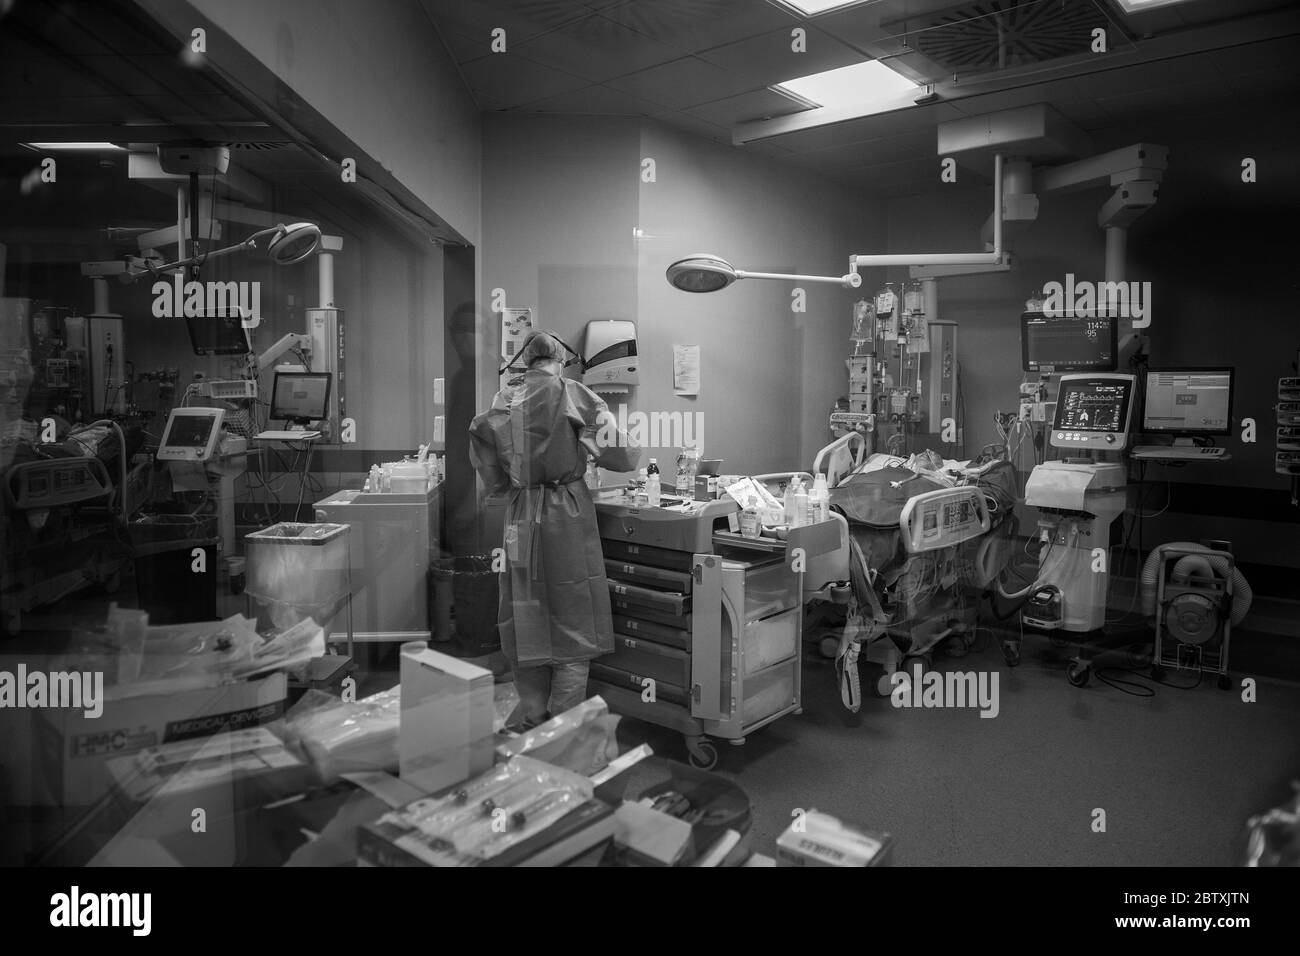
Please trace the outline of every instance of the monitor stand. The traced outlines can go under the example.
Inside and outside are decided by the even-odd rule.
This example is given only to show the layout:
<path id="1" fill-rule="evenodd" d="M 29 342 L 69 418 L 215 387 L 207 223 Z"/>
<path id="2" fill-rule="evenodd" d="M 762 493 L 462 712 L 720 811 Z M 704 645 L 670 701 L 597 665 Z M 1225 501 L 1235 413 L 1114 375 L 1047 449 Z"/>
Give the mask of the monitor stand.
<path id="1" fill-rule="evenodd" d="M 1178 437 L 1173 440 L 1172 447 L 1177 448 L 1184 448 L 1193 450 L 1199 447 L 1196 443 L 1196 439 L 1189 437 Z"/>

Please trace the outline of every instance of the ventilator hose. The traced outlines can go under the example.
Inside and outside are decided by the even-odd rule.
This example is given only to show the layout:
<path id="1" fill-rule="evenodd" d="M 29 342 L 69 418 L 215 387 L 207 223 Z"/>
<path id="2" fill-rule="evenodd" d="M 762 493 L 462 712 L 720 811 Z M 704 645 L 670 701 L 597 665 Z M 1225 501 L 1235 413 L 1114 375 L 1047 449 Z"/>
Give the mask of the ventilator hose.
<path id="1" fill-rule="evenodd" d="M 1169 551 L 1190 551 L 1203 556 L 1193 559 L 1186 557 L 1176 562 L 1173 573 L 1175 581 L 1184 582 L 1195 572 L 1211 570 L 1224 580 L 1229 577 L 1229 563 L 1226 558 L 1212 553 L 1213 549 L 1197 543 L 1181 542 L 1170 542 L 1158 546 L 1149 555 L 1143 567 L 1140 584 L 1143 614 L 1146 618 L 1155 616 L 1156 587 L 1165 554 Z M 1231 569 L 1233 597 L 1230 618 L 1231 624 L 1236 625 L 1245 617 L 1251 606 L 1253 593 L 1244 576 L 1234 565 Z"/>

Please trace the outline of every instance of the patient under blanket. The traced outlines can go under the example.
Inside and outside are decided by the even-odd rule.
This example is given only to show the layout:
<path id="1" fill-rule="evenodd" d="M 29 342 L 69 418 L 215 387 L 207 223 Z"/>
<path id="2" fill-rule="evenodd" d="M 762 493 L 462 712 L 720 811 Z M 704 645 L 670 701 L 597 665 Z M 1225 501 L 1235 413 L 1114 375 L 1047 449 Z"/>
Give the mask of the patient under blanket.
<path id="1" fill-rule="evenodd" d="M 854 669 L 861 646 L 889 637 L 896 650 L 870 658 L 884 662 L 889 672 L 901 656 L 926 657 L 941 641 L 950 653 L 963 653 L 973 640 L 977 599 L 1012 555 L 1010 541 L 1015 532 L 1014 506 L 1016 498 L 1015 473 L 1010 463 L 996 460 L 976 469 L 963 462 L 946 462 L 930 451 L 906 460 L 876 454 L 830 491 L 830 506 L 849 521 L 853 594 L 840 651 L 840 667 Z M 992 523 L 988 532 L 956 545 L 909 553 L 904 542 L 899 519 L 910 498 L 959 484 L 981 490 Z M 845 704 L 850 704 L 846 686 Z"/>

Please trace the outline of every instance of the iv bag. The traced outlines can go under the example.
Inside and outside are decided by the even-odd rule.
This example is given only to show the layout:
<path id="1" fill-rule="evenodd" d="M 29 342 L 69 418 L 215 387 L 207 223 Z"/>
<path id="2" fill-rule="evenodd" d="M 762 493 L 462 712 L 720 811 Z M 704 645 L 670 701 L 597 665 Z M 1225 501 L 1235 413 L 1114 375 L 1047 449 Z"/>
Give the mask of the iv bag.
<path id="1" fill-rule="evenodd" d="M 851 336 L 851 342 L 860 345 L 866 343 L 875 337 L 875 327 L 876 315 L 873 305 L 865 300 L 861 300 L 854 305 L 853 314 L 853 326 Z"/>

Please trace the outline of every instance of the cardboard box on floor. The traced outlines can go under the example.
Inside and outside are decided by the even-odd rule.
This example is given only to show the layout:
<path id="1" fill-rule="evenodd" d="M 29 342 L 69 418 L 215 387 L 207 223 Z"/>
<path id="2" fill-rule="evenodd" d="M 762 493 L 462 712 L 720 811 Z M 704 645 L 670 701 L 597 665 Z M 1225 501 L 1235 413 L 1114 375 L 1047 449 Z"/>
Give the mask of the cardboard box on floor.
<path id="1" fill-rule="evenodd" d="M 780 866 L 870 867 L 888 865 L 892 850 L 893 839 L 891 835 L 862 829 L 845 823 L 830 815 L 812 809 L 797 816 L 777 840 L 777 859 Z"/>
<path id="2" fill-rule="evenodd" d="M 283 717 L 288 681 L 282 672 L 264 678 L 169 694 L 120 697 L 108 691 L 100 718 L 88 718 L 79 710 L 44 710 L 38 715 L 36 752 L 32 755 L 38 784 L 33 798 L 40 804 L 57 807 L 86 807 L 106 795 L 112 782 L 106 766 L 108 760 L 165 743 L 208 736 L 226 730 L 236 730 L 270 723 Z"/>
<path id="3" fill-rule="evenodd" d="M 492 671 L 426 648 L 416 652 L 403 652 L 400 664 L 401 702 L 399 737 L 400 778 L 430 794 L 486 771 L 494 762 L 493 732 L 494 698 Z"/>

